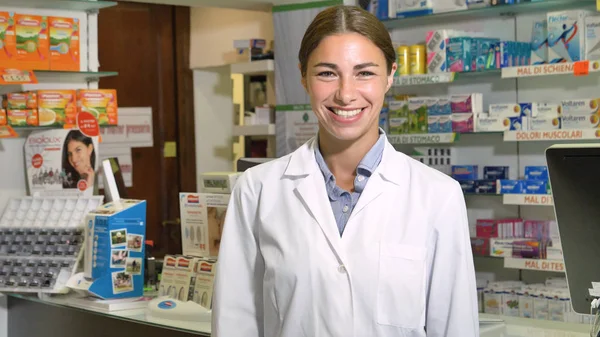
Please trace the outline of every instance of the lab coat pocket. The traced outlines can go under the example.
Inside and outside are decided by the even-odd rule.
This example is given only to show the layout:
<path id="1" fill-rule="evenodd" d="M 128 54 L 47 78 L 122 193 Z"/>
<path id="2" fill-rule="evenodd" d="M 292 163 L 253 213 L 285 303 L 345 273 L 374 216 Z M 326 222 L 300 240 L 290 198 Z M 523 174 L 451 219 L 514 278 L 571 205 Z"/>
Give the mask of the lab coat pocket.
<path id="1" fill-rule="evenodd" d="M 380 247 L 380 254 L 377 297 L 377 320 L 378 324 L 395 326 L 404 328 L 415 329 L 422 327 L 421 317 L 425 306 L 425 293 L 426 251 L 425 247 L 396 244 L 382 243 Z"/>

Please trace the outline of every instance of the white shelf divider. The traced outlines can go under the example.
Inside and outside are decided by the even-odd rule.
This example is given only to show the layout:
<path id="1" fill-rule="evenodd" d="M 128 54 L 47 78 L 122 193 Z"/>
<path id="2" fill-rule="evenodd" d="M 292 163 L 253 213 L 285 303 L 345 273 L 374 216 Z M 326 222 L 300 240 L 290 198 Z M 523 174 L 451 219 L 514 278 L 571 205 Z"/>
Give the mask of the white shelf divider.
<path id="1" fill-rule="evenodd" d="M 275 124 L 267 124 L 263 125 L 255 125 L 233 126 L 233 136 L 270 136 L 275 135 Z"/>
<path id="2" fill-rule="evenodd" d="M 576 70 L 576 64 L 579 62 L 569 62 L 567 63 L 551 64 L 537 65 L 502 68 L 501 77 L 504 78 L 518 78 L 544 76 L 561 75 L 574 75 Z M 589 63 L 587 67 L 589 73 L 600 72 L 600 61 L 595 60 L 591 61 L 578 61 L 581 62 L 587 62 Z"/>
<path id="3" fill-rule="evenodd" d="M 426 133 L 424 134 L 410 134 L 392 135 L 388 135 L 388 139 L 392 145 L 412 144 L 436 144 L 453 143 L 457 138 L 457 133 Z"/>
<path id="4" fill-rule="evenodd" d="M 565 273 L 565 268 L 564 261 L 560 260 L 529 259 L 521 258 L 504 258 L 504 268 L 513 269 L 528 270 L 543 271 Z"/>
<path id="5" fill-rule="evenodd" d="M 558 130 L 548 130 L 526 131 L 504 131 L 504 141 L 509 142 L 519 141 L 519 142 L 542 141 L 562 141 L 585 140 L 600 140 L 600 129 L 562 129 Z"/>
<path id="6" fill-rule="evenodd" d="M 231 73 L 234 74 L 257 75 L 266 74 L 274 71 L 275 67 L 273 60 L 260 60 L 256 61 L 241 63 L 235 63 L 231 65 Z"/>
<path id="7" fill-rule="evenodd" d="M 523 206 L 528 205 L 553 206 L 553 199 L 552 195 L 548 194 L 503 194 L 503 204 L 508 205 L 519 205 Z"/>

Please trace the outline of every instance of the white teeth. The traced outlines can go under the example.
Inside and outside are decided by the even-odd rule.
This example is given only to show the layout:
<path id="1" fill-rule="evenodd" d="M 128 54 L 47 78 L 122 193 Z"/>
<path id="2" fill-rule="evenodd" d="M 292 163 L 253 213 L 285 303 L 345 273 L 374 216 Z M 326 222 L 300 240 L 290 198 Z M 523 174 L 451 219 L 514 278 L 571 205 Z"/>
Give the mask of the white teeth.
<path id="1" fill-rule="evenodd" d="M 333 111 L 336 115 L 346 117 L 351 117 L 355 116 L 361 112 L 362 110 L 363 109 L 348 110 L 344 110 L 332 108 Z"/>

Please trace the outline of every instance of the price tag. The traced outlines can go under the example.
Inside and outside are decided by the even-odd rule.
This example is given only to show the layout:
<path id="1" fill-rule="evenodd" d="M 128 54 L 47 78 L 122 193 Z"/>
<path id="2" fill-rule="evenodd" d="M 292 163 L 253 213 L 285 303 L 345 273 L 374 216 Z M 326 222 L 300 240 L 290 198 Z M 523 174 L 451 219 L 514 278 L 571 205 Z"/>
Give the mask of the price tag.
<path id="1" fill-rule="evenodd" d="M 88 112 L 80 112 L 77 116 L 77 124 L 79 128 L 83 134 L 89 137 L 94 137 L 99 136 L 99 126 L 98 121 L 95 116 Z"/>
<path id="2" fill-rule="evenodd" d="M 584 60 L 586 61 L 579 61 L 574 63 L 574 76 L 587 76 L 589 73 L 589 60 Z"/>
<path id="3" fill-rule="evenodd" d="M 4 126 L 0 126 L 0 138 L 15 138 L 18 136 L 17 134 L 11 126 L 6 125 Z"/>
<path id="4" fill-rule="evenodd" d="M 25 70 L 10 69 L 0 68 L 0 84 L 33 84 L 38 83 L 37 79 L 33 71 Z"/>

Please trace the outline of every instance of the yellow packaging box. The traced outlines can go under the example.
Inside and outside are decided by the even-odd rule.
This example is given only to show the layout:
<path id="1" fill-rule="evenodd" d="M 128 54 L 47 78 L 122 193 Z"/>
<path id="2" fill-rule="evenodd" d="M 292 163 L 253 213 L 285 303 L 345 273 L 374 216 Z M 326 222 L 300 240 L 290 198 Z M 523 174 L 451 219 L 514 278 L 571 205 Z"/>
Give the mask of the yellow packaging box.
<path id="1" fill-rule="evenodd" d="M 98 90 L 78 90 L 77 95 L 77 99 L 78 113 L 83 111 L 88 112 L 95 116 L 98 119 L 99 125 L 118 125 L 118 113 L 117 94 L 115 89 L 100 89 Z"/>
<path id="2" fill-rule="evenodd" d="M 76 104 L 76 90 L 39 90 L 36 92 L 37 96 L 39 115 L 39 126 L 66 125 L 72 125 L 76 124 L 76 115 L 77 111 Z"/>
<path id="3" fill-rule="evenodd" d="M 7 122 L 7 117 L 6 110 L 4 109 L 0 109 L 0 126 L 2 126 L 7 125 L 8 121 Z"/>
<path id="4" fill-rule="evenodd" d="M 3 108 L 9 110 L 20 110 L 33 109 L 37 108 L 37 97 L 35 92 L 19 92 L 15 93 L 10 93 L 3 95 L 3 99 L 2 104 Z"/>

